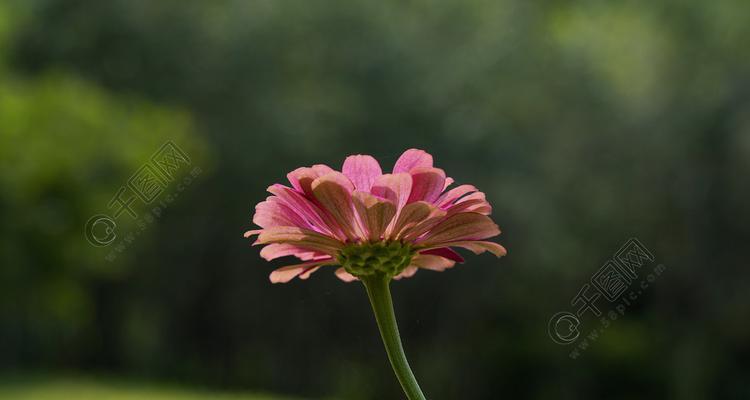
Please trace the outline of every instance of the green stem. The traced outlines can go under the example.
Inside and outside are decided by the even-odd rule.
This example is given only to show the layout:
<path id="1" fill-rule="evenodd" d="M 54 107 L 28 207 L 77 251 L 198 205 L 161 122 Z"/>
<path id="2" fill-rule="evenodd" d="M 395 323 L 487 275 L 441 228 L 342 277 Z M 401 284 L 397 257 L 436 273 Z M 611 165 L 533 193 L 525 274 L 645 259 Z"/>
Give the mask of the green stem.
<path id="1" fill-rule="evenodd" d="M 403 389 L 409 400 L 426 400 L 408 363 L 402 345 L 393 308 L 392 300 L 389 288 L 390 278 L 383 275 L 378 274 L 361 279 L 366 288 L 388 357 L 395 373 Z"/>

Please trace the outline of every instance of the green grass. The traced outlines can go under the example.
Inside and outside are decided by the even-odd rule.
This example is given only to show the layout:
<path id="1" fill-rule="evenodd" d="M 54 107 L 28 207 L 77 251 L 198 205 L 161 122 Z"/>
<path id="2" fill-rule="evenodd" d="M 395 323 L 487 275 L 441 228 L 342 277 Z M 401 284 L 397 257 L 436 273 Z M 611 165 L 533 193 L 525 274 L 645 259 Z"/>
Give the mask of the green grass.
<path id="1" fill-rule="evenodd" d="M 109 380 L 96 380 L 81 378 L 38 378 L 40 379 L 0 380 L 0 400 L 7 400 L 170 400 L 292 400 L 287 397 L 278 397 L 266 394 L 217 392 L 205 390 L 193 390 L 186 388 L 124 382 Z"/>

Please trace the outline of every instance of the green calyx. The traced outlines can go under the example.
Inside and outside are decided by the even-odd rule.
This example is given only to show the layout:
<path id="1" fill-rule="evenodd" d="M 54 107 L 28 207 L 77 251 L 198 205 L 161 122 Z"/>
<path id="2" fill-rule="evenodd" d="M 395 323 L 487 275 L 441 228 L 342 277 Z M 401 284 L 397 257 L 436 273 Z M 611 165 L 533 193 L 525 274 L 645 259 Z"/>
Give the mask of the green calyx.
<path id="1" fill-rule="evenodd" d="M 340 264 L 344 267 L 346 271 L 355 276 L 361 278 L 381 274 L 390 278 L 402 272 L 410 263 L 415 251 L 410 244 L 396 241 L 389 242 L 359 243 L 349 245 L 343 248 L 339 253 L 337 259 Z"/>

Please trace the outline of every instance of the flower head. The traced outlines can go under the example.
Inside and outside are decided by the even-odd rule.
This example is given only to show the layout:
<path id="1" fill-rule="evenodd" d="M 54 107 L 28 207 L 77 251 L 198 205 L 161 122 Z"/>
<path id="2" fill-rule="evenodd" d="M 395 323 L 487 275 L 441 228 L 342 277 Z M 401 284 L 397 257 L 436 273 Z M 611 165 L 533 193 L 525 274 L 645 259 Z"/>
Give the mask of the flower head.
<path id="1" fill-rule="evenodd" d="M 271 272 L 270 279 L 273 283 L 287 282 L 296 277 L 306 279 L 320 267 L 339 265 L 335 275 L 347 282 L 378 273 L 393 278 L 411 277 L 420 269 L 442 271 L 465 260 L 451 248 L 464 248 L 478 254 L 488 250 L 499 257 L 507 253 L 500 244 L 483 240 L 500 234 L 500 230 L 489 217 L 491 207 L 484 194 L 471 185 L 460 185 L 448 190 L 453 182 L 441 169 L 433 167 L 433 156 L 421 150 L 411 149 L 404 152 L 397 161 L 391 173 L 383 174 L 378 162 L 369 155 L 354 155 L 347 157 L 340 172 L 324 165 L 298 168 L 287 175 L 292 187 L 275 184 L 267 189 L 272 195 L 258 205 L 252 221 L 263 229 L 247 231 L 245 237 L 258 235 L 255 245 L 266 245 L 259 254 L 268 261 L 285 256 L 294 256 L 302 262 L 281 268 Z"/>

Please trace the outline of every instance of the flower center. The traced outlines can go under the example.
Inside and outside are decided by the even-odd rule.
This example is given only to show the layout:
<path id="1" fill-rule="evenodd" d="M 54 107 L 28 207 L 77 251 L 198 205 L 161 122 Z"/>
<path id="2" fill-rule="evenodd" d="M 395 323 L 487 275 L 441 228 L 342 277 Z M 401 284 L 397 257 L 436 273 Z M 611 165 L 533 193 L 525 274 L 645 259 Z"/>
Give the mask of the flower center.
<path id="1" fill-rule="evenodd" d="M 343 248 L 339 253 L 337 258 L 339 263 L 351 274 L 358 277 L 364 277 L 381 273 L 387 276 L 392 277 L 403 271 L 409 264 L 415 252 L 412 248 L 410 244 L 406 244 L 396 241 L 386 242 L 364 243 L 351 244 Z"/>

